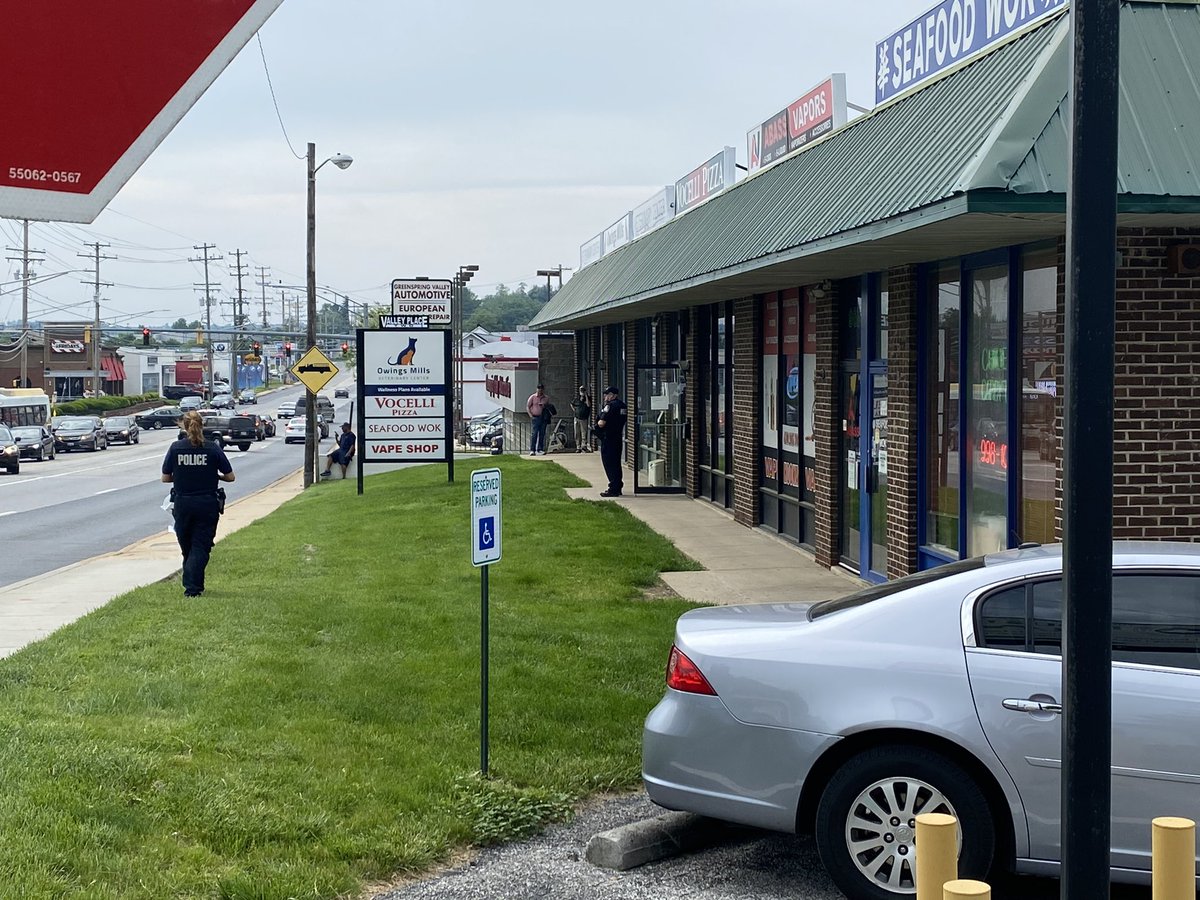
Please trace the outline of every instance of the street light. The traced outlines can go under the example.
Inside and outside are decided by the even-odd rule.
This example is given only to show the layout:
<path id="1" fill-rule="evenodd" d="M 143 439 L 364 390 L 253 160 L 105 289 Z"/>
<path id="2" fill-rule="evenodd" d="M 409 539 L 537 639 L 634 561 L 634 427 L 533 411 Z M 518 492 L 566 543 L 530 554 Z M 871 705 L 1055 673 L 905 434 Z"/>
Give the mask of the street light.
<path id="1" fill-rule="evenodd" d="M 551 296 L 551 284 L 550 280 L 552 276 L 557 276 L 559 284 L 560 291 L 562 287 L 562 278 L 563 268 L 561 265 L 553 269 L 543 269 L 537 270 L 537 275 L 546 277 L 547 283 L 547 293 L 546 298 L 548 303 Z"/>
<path id="2" fill-rule="evenodd" d="M 464 434 L 464 404 L 463 391 L 464 387 L 462 341 L 464 319 L 463 315 L 464 287 L 479 269 L 478 265 L 460 266 L 456 276 L 457 296 L 452 317 L 452 336 L 454 343 L 455 417 L 455 426 L 461 440 Z"/>
<path id="3" fill-rule="evenodd" d="M 343 171 L 352 164 L 354 158 L 343 154 L 336 154 L 317 165 L 315 161 L 315 144 L 310 142 L 307 146 L 307 342 L 309 350 L 316 345 L 316 320 L 315 223 L 316 173 L 329 161 Z M 315 404 L 315 392 L 311 392 L 306 408 L 305 464 L 303 483 L 305 488 L 309 487 L 316 477 L 317 453 L 317 442 Z"/>

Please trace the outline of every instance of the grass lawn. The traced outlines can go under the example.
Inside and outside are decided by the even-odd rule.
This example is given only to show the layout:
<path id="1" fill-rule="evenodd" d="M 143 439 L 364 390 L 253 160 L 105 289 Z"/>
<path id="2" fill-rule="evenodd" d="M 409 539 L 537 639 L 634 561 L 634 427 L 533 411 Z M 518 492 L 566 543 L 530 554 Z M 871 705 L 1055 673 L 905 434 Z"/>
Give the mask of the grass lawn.
<path id="1" fill-rule="evenodd" d="M 184 600 L 177 579 L 132 592 L 0 663 L 0 895 L 30 898 L 307 898 L 355 896 L 364 882 L 426 868 L 458 847 L 516 837 L 569 814 L 572 803 L 589 792 L 638 783 L 641 721 L 660 695 L 674 620 L 688 604 L 641 599 L 660 571 L 696 567 L 618 505 L 568 500 L 562 488 L 580 483 L 555 465 L 491 457 L 456 467 L 456 484 L 447 484 L 445 467 L 426 467 L 370 477 L 360 498 L 351 479 L 320 485 L 216 546 L 203 599 Z M 490 779 L 479 779 L 480 577 L 470 564 L 469 471 L 497 464 L 504 472 L 504 560 L 490 569 Z"/>

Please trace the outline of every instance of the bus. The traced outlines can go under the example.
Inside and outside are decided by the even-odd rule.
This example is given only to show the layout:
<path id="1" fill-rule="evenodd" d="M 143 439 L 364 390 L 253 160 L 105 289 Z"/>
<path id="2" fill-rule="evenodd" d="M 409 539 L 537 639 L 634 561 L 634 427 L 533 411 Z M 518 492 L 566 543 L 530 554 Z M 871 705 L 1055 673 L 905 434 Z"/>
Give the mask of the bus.
<path id="1" fill-rule="evenodd" d="M 0 423 L 10 427 L 41 425 L 49 427 L 51 416 L 51 410 L 49 398 L 42 390 L 34 388 L 0 388 Z"/>

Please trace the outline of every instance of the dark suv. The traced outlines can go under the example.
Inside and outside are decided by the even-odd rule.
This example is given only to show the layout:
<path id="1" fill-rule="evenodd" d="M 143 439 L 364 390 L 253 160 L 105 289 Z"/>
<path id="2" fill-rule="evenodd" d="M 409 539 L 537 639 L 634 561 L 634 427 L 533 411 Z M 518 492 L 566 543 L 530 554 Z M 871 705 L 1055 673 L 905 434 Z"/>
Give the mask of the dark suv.
<path id="1" fill-rule="evenodd" d="M 227 445 L 234 444 L 242 451 L 248 451 L 251 443 L 256 439 L 256 423 L 252 416 L 233 415 L 235 416 L 209 416 L 203 420 L 203 435 L 206 440 L 211 440 L 223 448 Z M 179 439 L 185 438 L 185 431 L 179 430 Z"/>
<path id="2" fill-rule="evenodd" d="M 241 452 L 248 451 L 251 443 L 257 439 L 257 425 L 254 416 L 238 415 L 213 417 L 206 420 L 204 429 L 206 436 L 212 431 L 216 432 L 214 438 L 222 444 L 236 444 Z"/>

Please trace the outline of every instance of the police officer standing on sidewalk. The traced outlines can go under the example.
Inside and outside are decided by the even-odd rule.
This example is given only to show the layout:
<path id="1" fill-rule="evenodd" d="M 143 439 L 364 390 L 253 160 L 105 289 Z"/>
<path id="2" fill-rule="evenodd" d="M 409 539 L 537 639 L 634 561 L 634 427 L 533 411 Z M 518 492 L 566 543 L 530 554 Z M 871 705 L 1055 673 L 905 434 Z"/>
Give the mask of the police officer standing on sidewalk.
<path id="1" fill-rule="evenodd" d="M 172 484 L 174 528 L 183 556 L 182 578 L 185 597 L 198 597 L 203 593 L 205 572 L 224 502 L 223 493 L 218 494 L 218 481 L 235 482 L 235 476 L 227 456 L 216 443 L 204 441 L 202 417 L 192 411 L 185 414 L 181 422 L 185 435 L 170 446 L 162 464 L 162 482 Z"/>
<path id="2" fill-rule="evenodd" d="M 622 495 L 623 483 L 622 460 L 622 446 L 626 420 L 626 405 L 619 397 L 619 389 L 613 385 L 605 389 L 603 396 L 604 404 L 597 418 L 596 425 L 597 434 L 600 439 L 600 448 L 601 458 L 608 481 L 608 488 L 601 493 L 601 497 L 618 497 Z"/>

